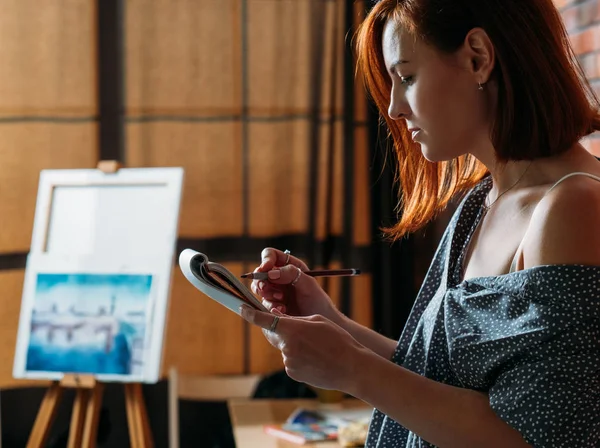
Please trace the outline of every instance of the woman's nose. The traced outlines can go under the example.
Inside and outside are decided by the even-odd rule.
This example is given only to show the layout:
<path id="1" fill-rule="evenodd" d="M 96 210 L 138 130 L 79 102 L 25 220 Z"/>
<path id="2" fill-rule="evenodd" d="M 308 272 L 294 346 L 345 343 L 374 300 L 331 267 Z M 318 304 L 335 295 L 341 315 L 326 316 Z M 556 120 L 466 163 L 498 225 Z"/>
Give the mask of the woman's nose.
<path id="1" fill-rule="evenodd" d="M 392 101 L 388 109 L 388 116 L 393 120 L 397 120 L 402 118 L 403 114 L 401 113 L 399 108 L 394 101 Z"/>
<path id="2" fill-rule="evenodd" d="M 399 98 L 396 92 L 392 91 L 391 99 L 390 100 L 390 104 L 388 108 L 388 115 L 392 120 L 396 120 L 404 118 L 408 115 L 409 111 L 408 105 L 404 99 L 405 98 Z"/>

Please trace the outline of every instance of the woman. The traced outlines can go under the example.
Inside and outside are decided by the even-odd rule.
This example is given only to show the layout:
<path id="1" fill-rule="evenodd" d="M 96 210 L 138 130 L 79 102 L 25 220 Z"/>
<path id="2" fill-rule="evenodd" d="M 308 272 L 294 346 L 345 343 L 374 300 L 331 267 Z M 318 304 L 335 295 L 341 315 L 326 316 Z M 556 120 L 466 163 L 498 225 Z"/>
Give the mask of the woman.
<path id="1" fill-rule="evenodd" d="M 403 213 L 399 222 L 385 232 L 395 240 L 427 223 L 457 194 L 466 193 L 444 235 L 399 342 L 393 341 L 342 316 L 313 278 L 301 273 L 308 268 L 302 261 L 272 248 L 265 249 L 259 271 L 269 271 L 269 281 L 252 284 L 272 313 L 243 310 L 246 320 L 264 328 L 267 339 L 282 352 L 286 370 L 293 379 L 324 388 L 340 389 L 369 403 L 375 408 L 367 441 L 368 447 L 518 447 L 523 446 L 564 447 L 600 446 L 600 163 L 579 144 L 580 139 L 600 128 L 599 104 L 576 63 L 559 15 L 550 0 L 382 0 L 373 8 L 358 32 L 359 63 L 371 94 L 386 121 L 395 143 Z"/>

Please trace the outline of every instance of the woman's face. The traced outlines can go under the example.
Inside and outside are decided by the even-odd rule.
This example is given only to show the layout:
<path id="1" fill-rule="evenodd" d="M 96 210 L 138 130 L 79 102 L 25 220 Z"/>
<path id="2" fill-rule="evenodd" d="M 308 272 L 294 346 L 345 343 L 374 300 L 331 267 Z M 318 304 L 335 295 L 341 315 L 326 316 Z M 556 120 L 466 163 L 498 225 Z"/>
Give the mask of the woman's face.
<path id="1" fill-rule="evenodd" d="M 405 32 L 392 20 L 387 21 L 383 34 L 383 54 L 387 70 L 392 82 L 392 88 L 388 114 L 393 120 L 405 119 L 414 141 L 419 143 L 424 157 L 432 162 L 450 160 L 466 153 L 472 153 L 476 155 L 490 146 L 488 107 L 485 91 L 480 91 L 476 73 L 469 68 L 470 61 L 466 50 L 459 49 L 455 54 L 446 55 Z"/>

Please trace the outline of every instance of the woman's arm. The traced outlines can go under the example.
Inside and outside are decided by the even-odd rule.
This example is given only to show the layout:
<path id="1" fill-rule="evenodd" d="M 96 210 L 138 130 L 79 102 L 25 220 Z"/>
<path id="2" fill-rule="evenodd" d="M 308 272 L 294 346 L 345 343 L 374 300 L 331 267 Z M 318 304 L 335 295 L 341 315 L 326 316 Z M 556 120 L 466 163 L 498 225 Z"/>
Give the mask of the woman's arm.
<path id="1" fill-rule="evenodd" d="M 394 352 L 397 345 L 397 341 L 393 340 L 370 329 L 358 323 L 347 317 L 340 312 L 339 317 L 334 320 L 334 322 L 349 333 L 361 344 L 383 358 L 390 360 Z"/>
<path id="2" fill-rule="evenodd" d="M 441 448 L 451 447 L 464 448 L 474 447 L 495 448 L 512 448 L 529 447 L 518 431 L 512 428 L 497 416 L 491 409 L 487 395 L 476 391 L 447 385 L 421 376 L 382 358 L 365 351 L 357 362 L 357 366 L 368 366 L 368 368 L 357 368 L 357 382 L 349 393 L 373 406 L 397 422 L 423 439 Z"/>

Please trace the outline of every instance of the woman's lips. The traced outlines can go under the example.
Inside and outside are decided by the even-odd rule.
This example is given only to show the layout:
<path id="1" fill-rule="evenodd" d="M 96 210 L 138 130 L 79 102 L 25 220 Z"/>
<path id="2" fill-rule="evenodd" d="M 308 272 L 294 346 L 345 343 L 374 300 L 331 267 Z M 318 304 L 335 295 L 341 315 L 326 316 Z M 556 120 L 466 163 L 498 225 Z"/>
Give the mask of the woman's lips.
<path id="1" fill-rule="evenodd" d="M 422 129 L 416 128 L 412 128 L 408 131 L 411 132 L 412 138 L 414 140 L 420 134 L 421 130 Z"/>

